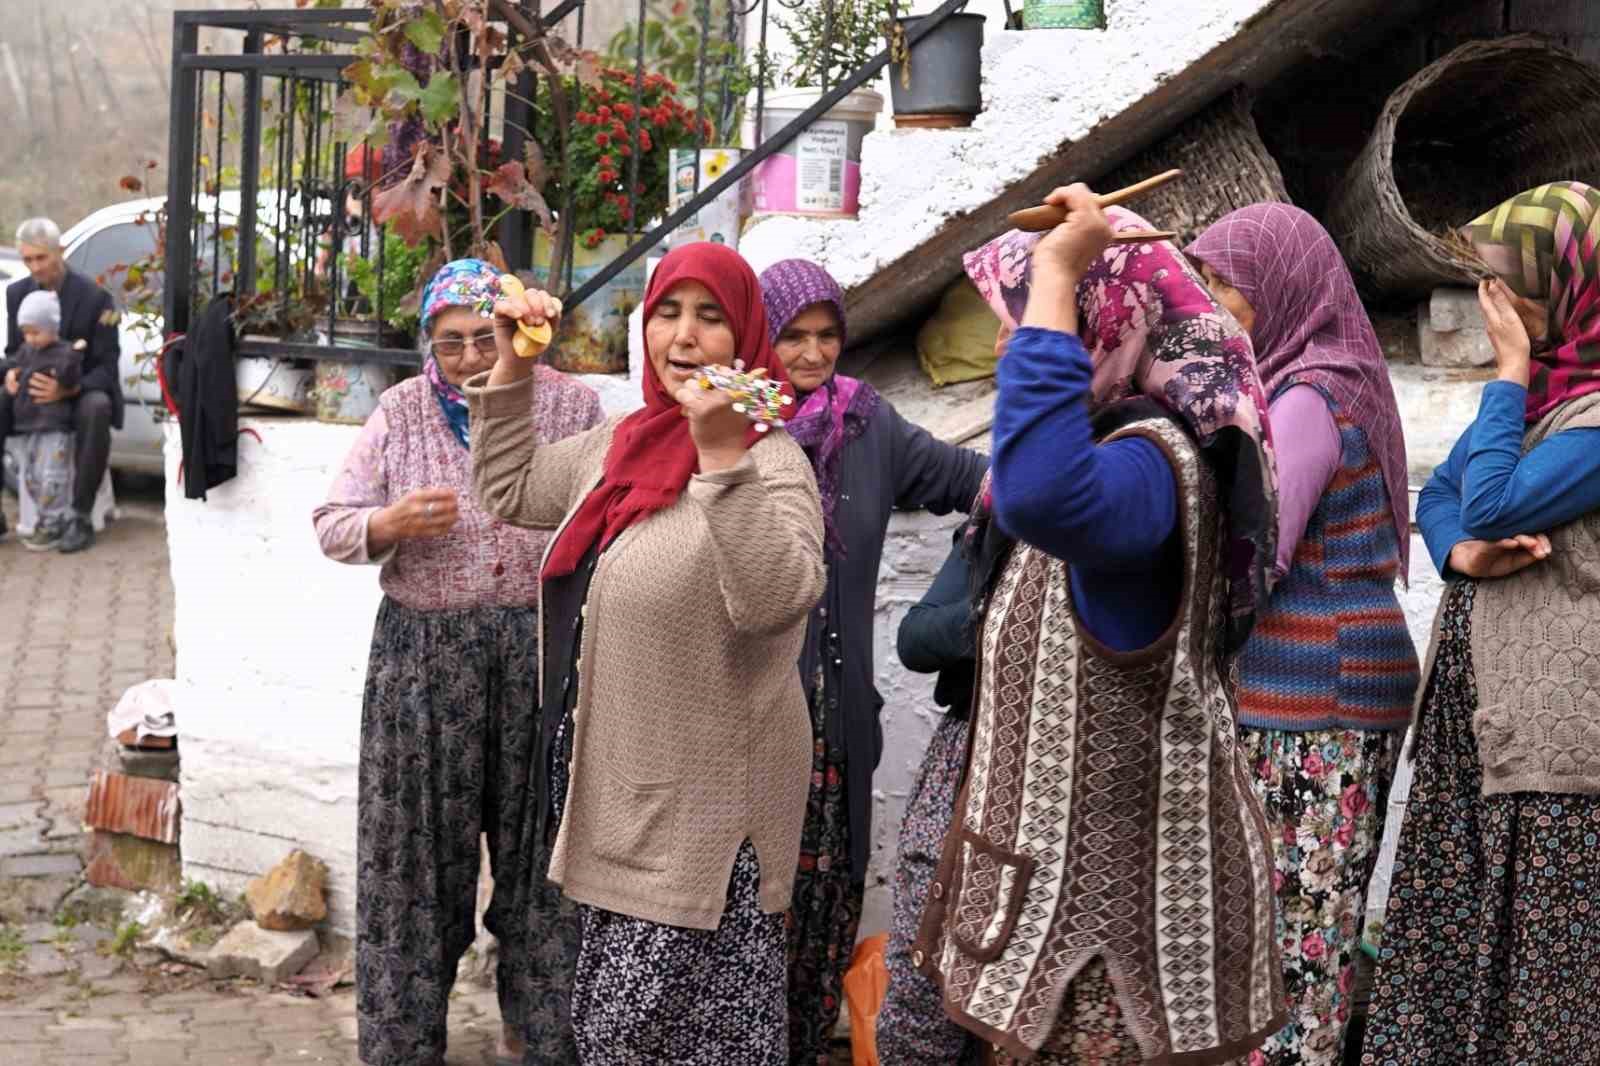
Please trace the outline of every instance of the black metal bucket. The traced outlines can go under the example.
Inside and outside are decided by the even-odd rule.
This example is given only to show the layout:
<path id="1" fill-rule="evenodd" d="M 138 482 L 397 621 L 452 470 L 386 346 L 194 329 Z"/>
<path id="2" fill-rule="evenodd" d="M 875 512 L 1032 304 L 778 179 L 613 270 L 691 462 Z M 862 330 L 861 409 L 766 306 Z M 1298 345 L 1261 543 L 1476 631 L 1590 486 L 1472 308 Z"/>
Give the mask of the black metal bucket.
<path id="1" fill-rule="evenodd" d="M 900 64 L 890 64 L 890 73 L 893 107 L 896 115 L 951 115 L 974 116 L 982 110 L 981 85 L 981 55 L 985 17 L 978 14 L 951 14 L 912 47 L 909 62 L 909 88 L 904 83 Z M 897 18 L 897 22 L 908 35 L 925 16 Z"/>

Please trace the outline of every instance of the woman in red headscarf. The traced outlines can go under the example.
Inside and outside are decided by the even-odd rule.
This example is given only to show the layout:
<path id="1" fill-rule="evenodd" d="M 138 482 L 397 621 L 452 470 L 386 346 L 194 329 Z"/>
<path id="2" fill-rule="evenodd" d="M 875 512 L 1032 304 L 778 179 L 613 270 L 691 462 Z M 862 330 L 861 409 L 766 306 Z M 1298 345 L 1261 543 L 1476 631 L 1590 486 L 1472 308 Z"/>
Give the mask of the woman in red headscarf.
<path id="1" fill-rule="evenodd" d="M 509 342 L 518 320 L 536 324 L 560 313 L 558 304 L 538 291 L 496 302 L 500 355 L 494 370 L 467 383 L 476 489 L 486 509 L 513 524 L 557 530 L 543 567 L 540 800 L 534 831 L 555 835 L 549 877 L 578 905 L 584 927 L 571 1008 L 582 1063 L 785 1064 L 787 1056 L 784 913 L 791 897 L 811 766 L 811 728 L 796 663 L 809 610 L 824 589 L 822 513 L 810 462 L 786 432 L 757 433 L 729 396 L 693 383 L 701 367 L 739 364 L 785 381 L 769 340 L 758 279 L 735 251 L 698 243 L 673 251 L 658 265 L 645 298 L 644 408 L 556 444 L 538 444 L 527 423 L 536 388 L 531 361 L 517 358 Z"/>

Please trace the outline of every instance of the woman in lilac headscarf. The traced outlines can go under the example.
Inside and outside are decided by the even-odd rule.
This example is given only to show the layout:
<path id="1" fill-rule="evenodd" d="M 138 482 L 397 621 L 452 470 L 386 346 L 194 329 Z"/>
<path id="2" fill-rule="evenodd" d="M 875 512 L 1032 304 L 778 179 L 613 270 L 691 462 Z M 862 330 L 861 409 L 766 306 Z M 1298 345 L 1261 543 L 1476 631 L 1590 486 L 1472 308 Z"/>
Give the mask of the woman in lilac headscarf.
<path id="1" fill-rule="evenodd" d="M 1306 211 L 1268 202 L 1236 210 L 1213 225 L 1187 249 L 1219 300 L 1250 333 L 1277 441 L 1280 500 L 1274 592 L 1238 659 L 1240 733 L 1275 844 L 1277 888 L 1291 1022 L 1249 1060 L 1279 1066 L 1341 1063 L 1368 880 L 1378 853 L 1387 794 L 1418 681 L 1417 657 L 1393 585 L 1406 575 L 1409 541 L 1407 466 L 1400 421 L 1382 352 L 1339 251 L 1326 231 Z"/>
<path id="2" fill-rule="evenodd" d="M 843 1001 L 842 976 L 854 946 L 862 905 L 869 843 L 871 782 L 883 745 L 877 716 L 883 702 L 874 688 L 873 624 L 879 561 L 892 509 L 926 509 L 938 514 L 971 509 L 987 464 L 981 454 L 942 443 L 902 417 L 866 382 L 835 373 L 846 335 L 843 290 L 821 266 L 802 260 L 786 260 L 769 267 L 760 277 L 773 343 L 802 405 L 786 427 L 811 460 L 819 484 L 825 523 L 828 582 L 824 596 L 812 615 L 800 664 L 812 710 L 815 741 L 813 775 L 789 929 L 789 1055 L 795 1066 L 824 1066 L 830 1059 L 829 1039 Z"/>

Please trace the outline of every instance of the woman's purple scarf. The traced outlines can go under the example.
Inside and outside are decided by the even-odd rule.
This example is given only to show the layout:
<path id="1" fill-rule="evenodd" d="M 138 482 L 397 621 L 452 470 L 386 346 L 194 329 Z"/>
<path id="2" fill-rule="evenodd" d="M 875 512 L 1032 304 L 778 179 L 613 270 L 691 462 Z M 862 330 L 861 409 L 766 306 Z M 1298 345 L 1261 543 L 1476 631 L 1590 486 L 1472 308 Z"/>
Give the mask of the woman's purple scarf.
<path id="1" fill-rule="evenodd" d="M 828 548 L 843 557 L 845 548 L 836 531 L 834 515 L 839 496 L 840 462 L 844 447 L 861 435 L 882 402 L 879 394 L 866 382 L 834 373 L 822 387 L 802 397 L 800 409 L 785 427 L 811 460 L 821 497 Z M 805 260 L 791 259 L 771 265 L 760 277 L 770 332 L 774 342 L 796 317 L 815 305 L 827 305 L 835 312 L 843 345 L 845 334 L 845 309 L 842 289 L 823 267 Z"/>
<path id="2" fill-rule="evenodd" d="M 1229 213 L 1210 227 L 1185 250 L 1242 293 L 1257 315 L 1251 333 L 1258 369 L 1269 399 L 1295 384 L 1311 384 L 1333 399 L 1342 415 L 1363 431 L 1374 455 L 1378 458 L 1388 491 L 1404 577 L 1409 573 L 1410 532 L 1407 458 L 1400 416 L 1383 353 L 1341 254 L 1328 232 L 1307 212 L 1286 204 L 1261 202 Z"/>

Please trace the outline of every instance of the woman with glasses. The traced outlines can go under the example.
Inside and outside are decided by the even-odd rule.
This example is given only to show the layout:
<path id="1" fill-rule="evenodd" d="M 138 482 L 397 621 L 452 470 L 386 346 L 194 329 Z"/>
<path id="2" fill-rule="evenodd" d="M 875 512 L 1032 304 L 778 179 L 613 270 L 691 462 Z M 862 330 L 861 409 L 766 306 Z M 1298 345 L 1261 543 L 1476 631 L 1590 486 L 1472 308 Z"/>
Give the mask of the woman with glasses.
<path id="1" fill-rule="evenodd" d="M 385 392 L 313 520 L 323 553 L 338 562 L 379 565 L 383 598 L 374 631 L 362 717 L 358 809 L 357 979 L 360 1059 L 368 1066 L 443 1062 L 448 999 L 458 962 L 473 940 L 480 832 L 487 835 L 495 888 L 484 923 L 499 941 L 498 984 L 503 1025 L 501 1061 L 554 1064 L 574 1061 L 567 999 L 577 946 L 576 916 L 541 876 L 548 857 L 531 832 L 531 783 L 537 740 L 539 567 L 549 533 L 511 526 L 482 510 L 474 496 L 464 380 L 494 365 L 498 349 L 490 310 L 499 293 L 499 272 L 483 261 L 463 258 L 443 266 L 424 292 L 421 328 L 428 346 L 423 373 Z M 604 421 L 593 391 L 541 364 L 528 416 L 528 432 L 541 444 L 567 437 Z"/>

